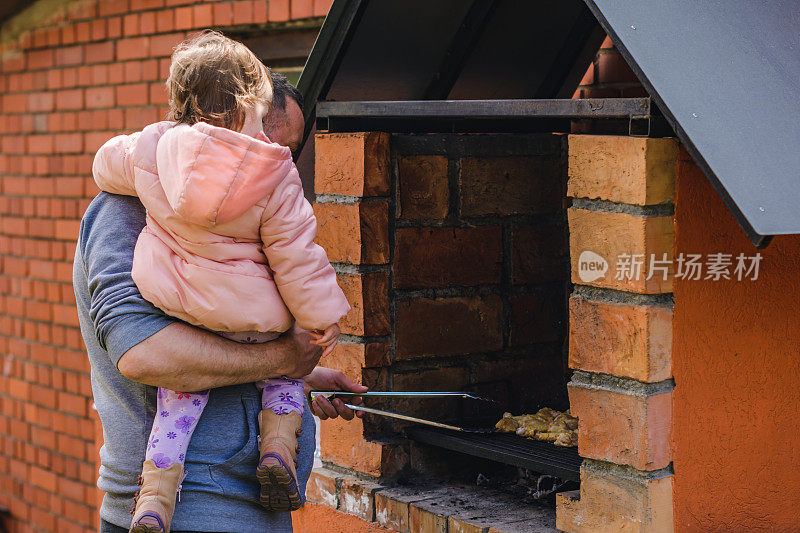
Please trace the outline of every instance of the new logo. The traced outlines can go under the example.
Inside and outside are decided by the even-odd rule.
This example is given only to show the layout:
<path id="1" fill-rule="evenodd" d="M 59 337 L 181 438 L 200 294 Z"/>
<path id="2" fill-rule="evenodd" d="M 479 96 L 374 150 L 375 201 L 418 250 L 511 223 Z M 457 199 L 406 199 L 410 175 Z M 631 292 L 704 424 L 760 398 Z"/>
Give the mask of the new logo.
<path id="1" fill-rule="evenodd" d="M 585 250 L 580 254 L 578 262 L 578 276 L 584 283 L 588 283 L 604 277 L 609 268 L 608 263 L 601 255 L 589 250 Z"/>

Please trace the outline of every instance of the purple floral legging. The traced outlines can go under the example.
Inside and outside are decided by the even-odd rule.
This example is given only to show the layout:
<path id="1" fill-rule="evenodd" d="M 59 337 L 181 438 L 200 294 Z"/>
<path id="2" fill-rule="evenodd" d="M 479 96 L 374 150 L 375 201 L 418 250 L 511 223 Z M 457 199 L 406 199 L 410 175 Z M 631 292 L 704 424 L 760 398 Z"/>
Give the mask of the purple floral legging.
<path id="1" fill-rule="evenodd" d="M 175 463 L 184 463 L 187 449 L 193 432 L 208 401 L 210 390 L 187 393 L 158 388 L 157 395 L 157 409 L 144 460 L 152 460 L 158 468 L 166 468 Z M 283 378 L 277 378 L 255 383 L 262 393 L 262 409 L 272 409 L 277 415 L 293 412 L 303 414 L 304 396 L 302 380 Z M 259 343 L 268 342 L 275 339 L 277 335 L 272 333 L 234 333 L 222 332 L 218 334 L 232 340 L 245 343 Z"/>

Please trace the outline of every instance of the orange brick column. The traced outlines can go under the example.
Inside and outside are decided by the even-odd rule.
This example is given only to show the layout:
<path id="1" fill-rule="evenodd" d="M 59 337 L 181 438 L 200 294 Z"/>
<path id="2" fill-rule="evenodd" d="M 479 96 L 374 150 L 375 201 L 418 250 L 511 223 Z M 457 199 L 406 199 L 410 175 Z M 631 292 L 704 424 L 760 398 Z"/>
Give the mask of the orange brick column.
<path id="1" fill-rule="evenodd" d="M 568 212 L 573 291 L 570 301 L 569 366 L 576 371 L 568 387 L 572 412 L 580 418 L 578 451 L 585 459 L 581 472 L 581 490 L 560 494 L 557 503 L 557 527 L 569 533 L 616 531 L 673 531 L 671 448 L 669 444 L 673 382 L 671 378 L 672 309 L 673 205 L 678 144 L 676 140 L 609 136 L 572 135 L 569 139 L 569 170 L 568 193 L 574 200 Z"/>
<path id="2" fill-rule="evenodd" d="M 387 365 L 388 339 L 390 332 L 389 285 L 389 135 L 384 133 L 344 133 L 340 134 L 320 134 L 316 136 L 315 190 L 317 197 L 314 208 L 318 221 L 318 243 L 325 248 L 352 308 L 341 324 L 343 336 L 338 349 L 320 364 L 341 370 L 353 380 L 374 387 L 382 376 L 381 367 Z M 322 422 L 321 432 L 321 451 L 323 460 L 355 471 L 377 476 L 387 473 L 383 469 L 392 462 L 381 458 L 392 453 L 391 447 L 365 440 L 363 424 L 359 419 L 349 422 L 339 419 Z"/>

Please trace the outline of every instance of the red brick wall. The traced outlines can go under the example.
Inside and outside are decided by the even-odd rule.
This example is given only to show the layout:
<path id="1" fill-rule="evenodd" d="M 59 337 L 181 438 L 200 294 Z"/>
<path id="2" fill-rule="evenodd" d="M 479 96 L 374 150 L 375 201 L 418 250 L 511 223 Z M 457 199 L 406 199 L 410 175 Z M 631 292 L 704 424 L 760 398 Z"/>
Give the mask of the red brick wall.
<path id="1" fill-rule="evenodd" d="M 319 134 L 316 139 L 316 184 L 319 243 L 326 248 L 354 309 L 343 322 L 346 344 L 324 364 L 337 366 L 355 378 L 388 390 L 471 390 L 494 397 L 518 412 L 548 405 L 566 409 L 566 364 L 563 347 L 566 333 L 566 302 L 569 273 L 564 203 L 566 154 L 563 136 L 471 135 L 403 135 L 355 134 Z M 408 453 L 385 443 L 397 442 L 397 425 L 384 419 L 367 419 L 365 429 L 368 441 L 340 422 L 331 420 L 322 426 L 322 456 L 324 461 L 376 475 L 393 474 L 404 465 Z M 458 411 L 455 400 L 400 400 L 378 404 L 403 413 L 450 421 Z M 411 467 L 428 470 L 424 456 L 418 461 L 412 448 Z"/>
<path id="2" fill-rule="evenodd" d="M 120 132 L 135 130 L 166 115 L 163 83 L 172 47 L 191 31 L 211 26 L 239 31 L 268 27 L 275 22 L 325 15 L 332 0 L 215 1 L 199 3 L 183 0 L 92 0 L 71 2 L 3 48 L 0 75 L 0 327 L 0 493 L 0 505 L 8 507 L 13 517 L 8 525 L 11 531 L 89 531 L 95 529 L 98 492 L 95 487 L 97 453 L 88 366 L 77 324 L 71 280 L 71 265 L 80 217 L 97 190 L 89 173 L 93 153 L 105 140 Z"/>

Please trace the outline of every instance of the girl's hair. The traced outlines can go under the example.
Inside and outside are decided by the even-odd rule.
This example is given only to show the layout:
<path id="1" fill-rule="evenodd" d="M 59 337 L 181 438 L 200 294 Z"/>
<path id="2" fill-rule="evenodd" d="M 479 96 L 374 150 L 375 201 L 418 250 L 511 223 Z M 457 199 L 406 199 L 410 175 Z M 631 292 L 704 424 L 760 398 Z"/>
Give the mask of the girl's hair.
<path id="1" fill-rule="evenodd" d="M 209 30 L 201 33 L 183 42 L 176 47 L 171 58 L 170 72 L 166 84 L 169 96 L 170 118 L 178 123 L 193 124 L 200 121 L 238 131 L 244 125 L 246 108 L 254 106 L 259 100 L 271 109 L 272 85 L 268 69 L 245 45 L 224 36 L 218 32 Z"/>

